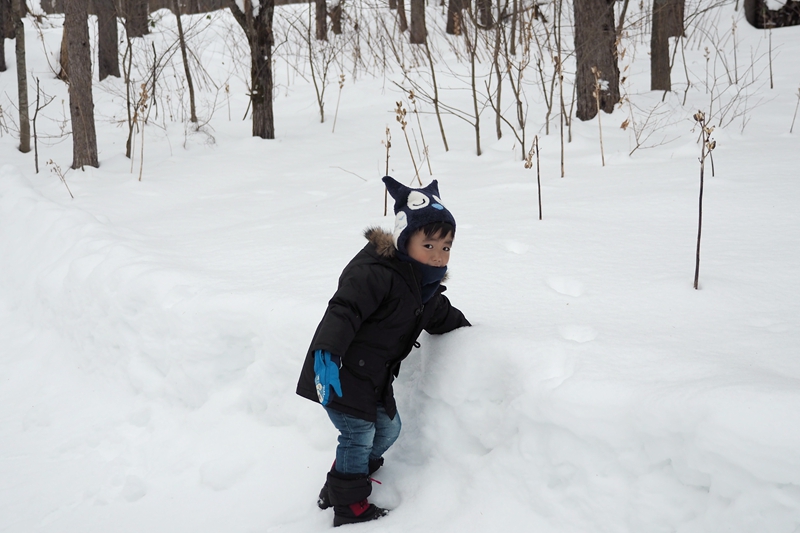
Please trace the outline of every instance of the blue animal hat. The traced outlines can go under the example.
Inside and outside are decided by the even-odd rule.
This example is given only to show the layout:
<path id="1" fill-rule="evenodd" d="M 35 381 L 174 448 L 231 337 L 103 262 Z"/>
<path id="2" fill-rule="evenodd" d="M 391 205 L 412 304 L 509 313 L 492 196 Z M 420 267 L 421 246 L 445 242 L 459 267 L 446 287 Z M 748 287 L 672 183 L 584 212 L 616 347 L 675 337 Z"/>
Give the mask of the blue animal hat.
<path id="1" fill-rule="evenodd" d="M 437 180 L 433 180 L 430 184 L 423 188 L 413 189 L 398 182 L 389 176 L 385 176 L 382 180 L 385 184 L 389 193 L 395 201 L 394 210 L 396 216 L 393 237 L 396 248 L 402 253 L 406 254 L 406 240 L 420 228 L 428 224 L 438 222 L 445 222 L 450 224 L 455 228 L 456 224 L 453 216 L 443 205 L 439 196 L 438 184 Z"/>

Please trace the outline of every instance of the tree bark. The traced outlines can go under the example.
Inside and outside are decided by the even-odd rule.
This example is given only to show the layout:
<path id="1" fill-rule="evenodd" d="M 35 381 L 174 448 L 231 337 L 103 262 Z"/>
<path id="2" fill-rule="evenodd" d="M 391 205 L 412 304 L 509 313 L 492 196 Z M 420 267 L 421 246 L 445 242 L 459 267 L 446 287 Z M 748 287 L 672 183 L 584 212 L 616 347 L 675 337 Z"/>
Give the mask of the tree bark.
<path id="1" fill-rule="evenodd" d="M 516 31 L 519 15 L 519 0 L 513 0 L 511 25 L 509 41 L 509 51 L 511 55 L 516 55 L 516 49 L 517 31 Z"/>
<path id="2" fill-rule="evenodd" d="M 683 37 L 685 34 L 684 22 L 685 12 L 685 0 L 667 0 L 666 18 L 667 26 L 667 33 L 669 37 Z"/>
<path id="3" fill-rule="evenodd" d="M 684 18 L 685 0 L 653 0 L 651 43 L 651 90 L 658 90 L 671 91 L 671 72 L 669 42 L 669 37 L 680 37 L 684 35 Z"/>
<path id="4" fill-rule="evenodd" d="M 408 28 L 408 23 L 406 15 L 405 6 L 405 0 L 397 0 L 398 26 L 399 32 L 405 32 Z"/>
<path id="5" fill-rule="evenodd" d="M 15 44 L 18 90 L 19 122 L 20 144 L 18 149 L 25 154 L 31 150 L 30 143 L 30 128 L 26 62 L 25 51 L 25 36 L 23 18 L 26 13 L 26 7 L 22 0 L 13 0 L 13 10 L 12 14 L 14 23 L 15 33 Z"/>
<path id="6" fill-rule="evenodd" d="M 177 23 L 181 51 L 190 99 L 190 121 L 194 123 L 198 122 L 196 114 L 195 97 L 192 77 L 187 55 L 185 36 L 183 30 L 181 9 L 179 0 L 174 0 L 174 7 Z"/>
<path id="7" fill-rule="evenodd" d="M 7 28 L 11 25 L 7 24 L 10 19 L 10 7 L 7 5 L 9 0 L 0 0 L 0 72 L 3 72 L 7 70 L 7 65 L 5 59 L 5 39 L 7 35 L 13 35 Z"/>
<path id="8" fill-rule="evenodd" d="M 410 43 L 415 44 L 422 44 L 426 42 L 427 32 L 425 22 L 425 0 L 410 0 Z"/>
<path id="9" fill-rule="evenodd" d="M 99 167 L 95 126 L 93 110 L 91 56 L 89 37 L 87 2 L 83 0 L 67 0 L 65 7 L 65 15 L 64 30 L 66 35 L 69 58 L 69 102 L 72 128 L 73 148 L 73 170 L 87 165 Z"/>
<path id="10" fill-rule="evenodd" d="M 125 25 L 126 31 L 129 37 L 142 37 L 149 33 L 148 21 L 149 11 L 147 0 L 121 0 L 125 2 Z"/>
<path id="11" fill-rule="evenodd" d="M 331 21 L 331 31 L 336 35 L 342 35 L 342 28 L 343 8 L 344 0 L 339 0 L 336 4 L 332 6 L 331 11 L 330 9 L 329 14 Z"/>
<path id="12" fill-rule="evenodd" d="M 670 22 L 668 14 L 669 7 L 668 0 L 653 0 L 651 42 L 651 90 L 671 91 L 670 59 L 669 48 L 669 26 Z"/>
<path id="13" fill-rule="evenodd" d="M 481 26 L 485 29 L 491 28 L 493 23 L 492 6 L 492 0 L 476 0 L 476 5 L 479 15 L 479 22 Z"/>
<path id="14" fill-rule="evenodd" d="M 252 109 L 252 135 L 266 139 L 275 139 L 273 104 L 273 88 L 272 55 L 274 40 L 273 30 L 274 0 L 261 0 L 260 9 L 254 14 L 250 0 L 245 0 L 245 12 L 238 7 L 235 0 L 228 0 L 228 6 L 245 33 L 250 46 L 251 60 L 251 85 L 250 98 Z"/>
<path id="15" fill-rule="evenodd" d="M 601 73 L 601 78 L 608 84 L 600 93 L 600 108 L 610 114 L 620 99 L 619 86 L 619 71 L 616 50 L 616 36 L 613 6 L 613 1 L 601 0 L 574 0 L 575 28 L 575 45 L 577 69 L 576 78 L 576 93 L 577 103 L 576 116 L 581 120 L 591 120 L 597 113 L 597 103 L 594 96 L 595 80 L 591 67 L 596 67 Z"/>
<path id="16" fill-rule="evenodd" d="M 94 0 L 94 6 L 97 12 L 98 28 L 98 62 L 99 80 L 101 81 L 110 76 L 120 77 L 118 44 L 117 11 L 114 0 Z"/>
<path id="17" fill-rule="evenodd" d="M 452 35 L 460 35 L 461 33 L 462 0 L 449 0 L 448 5 L 446 23 L 446 33 Z"/>
<path id="18" fill-rule="evenodd" d="M 66 31 L 63 31 L 60 47 L 59 62 L 59 71 L 56 76 L 60 81 L 68 82 L 69 63 L 67 43 L 67 35 Z"/>
<path id="19" fill-rule="evenodd" d="M 327 40 L 327 4 L 326 0 L 315 0 L 315 39 L 324 41 Z"/>

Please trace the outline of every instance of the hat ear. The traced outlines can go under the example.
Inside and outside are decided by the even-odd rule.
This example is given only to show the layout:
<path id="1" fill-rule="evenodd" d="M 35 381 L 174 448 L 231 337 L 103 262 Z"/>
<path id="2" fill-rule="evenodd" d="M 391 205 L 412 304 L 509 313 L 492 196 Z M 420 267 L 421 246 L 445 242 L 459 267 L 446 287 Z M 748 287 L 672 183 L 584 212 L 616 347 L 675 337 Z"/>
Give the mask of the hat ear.
<path id="1" fill-rule="evenodd" d="M 422 189 L 421 190 L 429 194 L 430 195 L 434 195 L 438 197 L 440 196 L 439 190 L 438 187 L 438 182 L 435 178 L 430 184 Z"/>
<path id="2" fill-rule="evenodd" d="M 395 201 L 394 213 L 396 213 L 406 204 L 408 197 L 412 190 L 412 189 L 400 183 L 391 177 L 386 175 L 382 180 L 384 182 L 389 193 Z"/>

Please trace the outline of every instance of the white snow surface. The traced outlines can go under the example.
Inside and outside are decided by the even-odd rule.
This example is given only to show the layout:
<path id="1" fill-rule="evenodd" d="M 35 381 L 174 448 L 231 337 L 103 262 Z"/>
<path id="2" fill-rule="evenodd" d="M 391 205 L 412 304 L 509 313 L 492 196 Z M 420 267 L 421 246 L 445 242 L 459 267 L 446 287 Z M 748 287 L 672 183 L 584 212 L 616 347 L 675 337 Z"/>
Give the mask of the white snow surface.
<path id="1" fill-rule="evenodd" d="M 443 199 L 459 222 L 447 293 L 474 326 L 436 337 L 425 334 L 403 366 L 396 388 L 404 429 L 377 476 L 372 502 L 393 509 L 387 519 L 348 528 L 367 532 L 796 532 L 800 530 L 800 182 L 797 169 L 800 126 L 788 134 L 797 95 L 800 28 L 773 30 L 775 89 L 768 88 L 765 35 L 738 21 L 740 59 L 758 49 L 760 83 L 750 86 L 748 115 L 715 130 L 714 177 L 707 160 L 699 291 L 693 289 L 699 182 L 699 147 L 692 113 L 708 107 L 709 95 L 694 86 L 684 107 L 682 89 L 665 97 L 676 122 L 665 128 L 673 141 L 630 154 L 632 131 L 617 128 L 627 115 L 624 107 L 602 117 L 606 166 L 601 166 L 597 120 L 573 124 L 573 142 L 566 144 L 566 177 L 560 178 L 558 122 L 545 137 L 541 102 L 531 108 L 529 130 L 540 135 L 543 220 L 538 220 L 536 170 L 525 169 L 511 131 L 496 142 L 491 109 L 484 110 L 483 155 L 476 157 L 472 129 L 451 116 L 445 122 L 451 151 L 444 152 L 434 115 L 421 116 L 433 174 L 421 165 L 423 182 L 438 178 Z M 31 154 L 19 154 L 13 127 L 0 137 L 0 532 L 314 532 L 331 527 L 332 512 L 316 509 L 315 500 L 334 455 L 337 434 L 321 408 L 293 393 L 306 349 L 344 265 L 365 244 L 360 232 L 369 225 L 393 225 L 383 213 L 386 126 L 392 127 L 390 173 L 410 185 L 415 173 L 393 110 L 403 94 L 383 76 L 348 75 L 331 131 L 338 87 L 331 81 L 321 124 L 311 83 L 277 58 L 276 140 L 251 138 L 244 77 L 249 70 L 239 29 L 228 13 L 191 20 L 204 28 L 193 36 L 210 80 L 199 84 L 200 133 L 184 122 L 186 92 L 161 96 L 159 114 L 137 135 L 133 165 L 125 156 L 124 84 L 114 77 L 94 84 L 100 167 L 71 171 L 71 138 L 55 138 L 68 114 L 66 87 L 52 75 L 61 34 L 61 19 L 52 16 L 39 30 L 26 20 L 32 102 L 38 77 L 46 94 L 57 97 L 40 115 L 39 174 Z M 659 102 L 663 94 L 649 93 L 646 46 L 630 72 L 631 99 L 644 106 Z M 16 92 L 12 41 L 6 42 L 9 71 L 0 74 L 0 100 L 6 125 L 14 125 Z M 174 41 L 174 17 L 162 11 L 144 47 Z M 699 80 L 706 65 L 702 44 L 685 51 Z M 183 76 L 178 54 L 172 70 L 164 78 Z M 742 16 L 727 5 L 719 20 Z M 52 170 L 58 164 L 75 199 Z M 682 62 L 672 73 L 680 81 Z"/>

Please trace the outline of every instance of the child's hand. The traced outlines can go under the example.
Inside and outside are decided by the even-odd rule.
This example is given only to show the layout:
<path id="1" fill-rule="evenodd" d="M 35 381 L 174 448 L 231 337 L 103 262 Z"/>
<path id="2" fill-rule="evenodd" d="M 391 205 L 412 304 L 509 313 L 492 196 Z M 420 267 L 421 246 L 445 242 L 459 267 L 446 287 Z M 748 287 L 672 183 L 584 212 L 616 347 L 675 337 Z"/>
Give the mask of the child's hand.
<path id="1" fill-rule="evenodd" d="M 342 398 L 342 391 L 339 376 L 339 370 L 341 361 L 340 357 L 333 355 L 329 351 L 316 350 L 314 368 L 315 374 L 315 384 L 318 397 L 320 402 L 323 406 L 328 404 L 331 399 L 331 393 L 329 387 L 333 387 L 336 394 Z"/>

